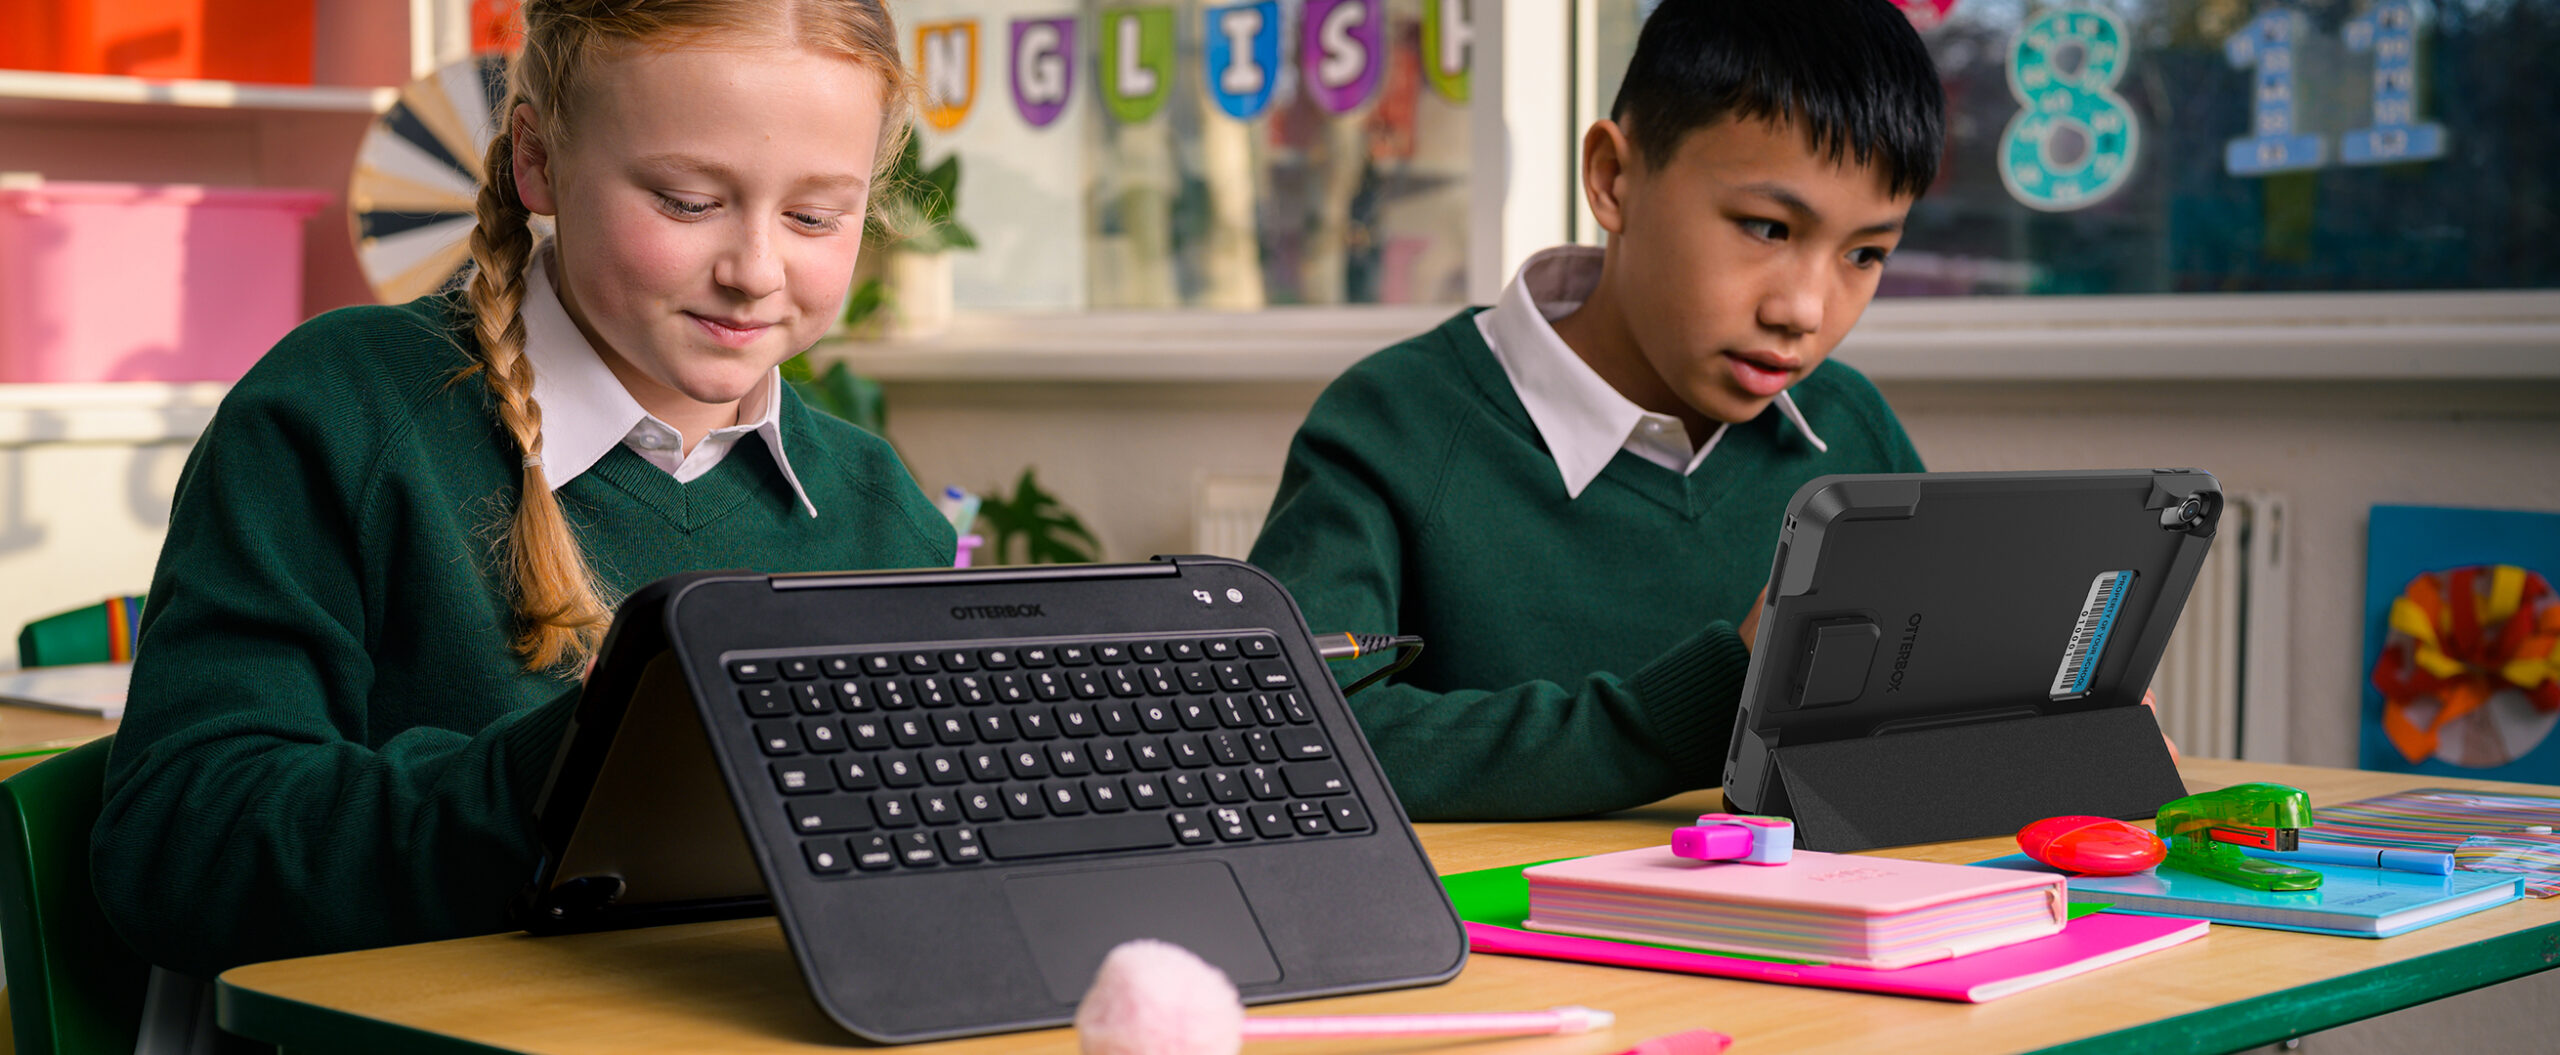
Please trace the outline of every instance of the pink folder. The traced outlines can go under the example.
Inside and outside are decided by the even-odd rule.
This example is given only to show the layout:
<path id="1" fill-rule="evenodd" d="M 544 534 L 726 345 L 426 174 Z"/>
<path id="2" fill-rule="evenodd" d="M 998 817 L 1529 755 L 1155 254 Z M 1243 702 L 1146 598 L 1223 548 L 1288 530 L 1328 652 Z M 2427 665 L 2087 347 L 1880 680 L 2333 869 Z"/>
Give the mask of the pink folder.
<path id="1" fill-rule="evenodd" d="M 1745 959 L 1599 939 L 1533 932 L 1472 921 L 1466 923 L 1471 950 L 1482 953 L 1525 956 L 1711 976 L 1977 1003 L 1991 1000 L 2203 937 L 2209 925 L 2203 920 L 2097 913 L 2072 920 L 2058 934 L 1955 958 L 1891 970 Z"/>

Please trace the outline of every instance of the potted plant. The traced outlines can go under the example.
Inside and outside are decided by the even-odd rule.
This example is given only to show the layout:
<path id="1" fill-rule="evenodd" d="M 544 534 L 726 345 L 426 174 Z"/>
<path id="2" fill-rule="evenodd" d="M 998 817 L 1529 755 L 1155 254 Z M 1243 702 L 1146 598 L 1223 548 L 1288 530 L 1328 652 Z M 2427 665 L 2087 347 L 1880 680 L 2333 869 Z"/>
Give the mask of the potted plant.
<path id="1" fill-rule="evenodd" d="M 874 191 L 874 207 L 864 229 L 865 243 L 845 309 L 842 330 L 849 335 L 869 339 L 919 337 L 946 329 L 953 314 L 950 250 L 976 248 L 975 236 L 956 219 L 956 193 L 960 171 L 958 155 L 951 155 L 929 168 L 922 165 L 917 138 L 908 136 Z"/>

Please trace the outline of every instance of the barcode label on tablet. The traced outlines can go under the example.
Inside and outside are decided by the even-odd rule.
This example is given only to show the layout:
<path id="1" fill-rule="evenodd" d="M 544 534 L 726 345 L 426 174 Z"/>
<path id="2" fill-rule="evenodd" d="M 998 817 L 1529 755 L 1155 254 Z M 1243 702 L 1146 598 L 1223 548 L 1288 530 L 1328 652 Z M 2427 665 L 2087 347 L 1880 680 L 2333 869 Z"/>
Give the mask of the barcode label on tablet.
<path id="1" fill-rule="evenodd" d="M 2101 573 L 2094 579 L 2075 626 L 2050 691 L 2050 697 L 2056 700 L 2073 699 L 2087 694 L 2110 633 L 2136 575 L 2135 570 L 2116 570 Z"/>

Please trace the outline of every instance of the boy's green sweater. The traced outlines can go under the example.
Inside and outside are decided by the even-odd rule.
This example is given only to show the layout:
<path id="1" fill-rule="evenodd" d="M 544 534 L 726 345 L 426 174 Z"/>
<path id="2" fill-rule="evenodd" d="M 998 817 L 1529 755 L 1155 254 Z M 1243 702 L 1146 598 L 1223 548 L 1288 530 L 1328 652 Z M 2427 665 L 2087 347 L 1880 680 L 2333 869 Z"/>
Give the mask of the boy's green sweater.
<path id="1" fill-rule="evenodd" d="M 1415 819 L 1538 818 L 1615 810 L 1718 784 L 1749 654 L 1734 629 L 1765 581 L 1788 500 L 1808 479 L 1832 473 L 1921 471 L 1921 462 L 1884 400 L 1863 376 L 1839 362 L 1824 363 L 1791 391 L 1828 452 L 1817 451 L 1775 408 L 1729 428 L 1702 466 L 1685 476 L 1622 451 L 1578 497 L 1568 498 L 1558 469 L 1470 312 L 1357 363 L 1323 392 L 1292 444 L 1278 494 L 1251 559 L 1288 586 L 1315 632 L 1418 633 L 1428 645 L 1413 668 L 1349 701 L 1402 803 Z"/>
<path id="2" fill-rule="evenodd" d="M 520 454 L 497 422 L 481 378 L 456 379 L 469 362 L 459 305 L 449 296 L 328 313 L 298 328 L 258 363 L 225 399 L 181 476 L 143 627 L 128 707 L 111 758 L 93 849 L 95 884 L 104 912 L 125 940 L 152 961 L 204 977 L 238 963 L 505 930 L 504 904 L 532 877 L 538 853 L 527 815 L 575 700 L 575 672 L 528 674 L 510 651 L 508 591 L 497 561 L 520 478 Z M 955 539 L 884 442 L 808 408 L 785 388 L 780 414 L 784 448 L 819 515 L 804 510 L 762 441 L 741 441 L 714 470 L 684 485 L 620 446 L 557 492 L 611 598 L 672 573 L 717 567 L 786 571 L 949 565 Z"/>

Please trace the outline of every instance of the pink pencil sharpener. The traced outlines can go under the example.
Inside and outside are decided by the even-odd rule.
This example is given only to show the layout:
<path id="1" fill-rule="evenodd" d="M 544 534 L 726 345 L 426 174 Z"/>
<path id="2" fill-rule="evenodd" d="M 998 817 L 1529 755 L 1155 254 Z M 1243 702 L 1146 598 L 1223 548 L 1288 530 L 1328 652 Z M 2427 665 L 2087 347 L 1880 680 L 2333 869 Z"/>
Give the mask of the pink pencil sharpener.
<path id="1" fill-rule="evenodd" d="M 1739 815 L 1713 813 L 1700 816 L 1695 825 L 1674 830 L 1672 845 L 1675 856 L 1704 861 L 1729 861 L 1768 866 L 1783 865 L 1792 858 L 1794 827 L 1790 820 L 1780 817 Z"/>

